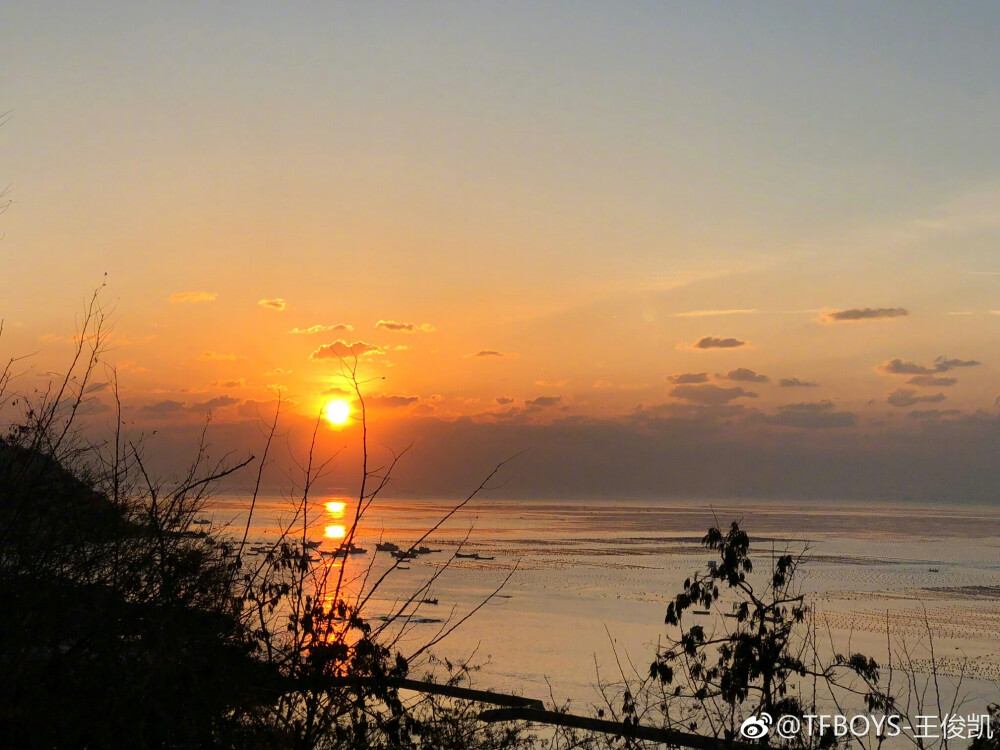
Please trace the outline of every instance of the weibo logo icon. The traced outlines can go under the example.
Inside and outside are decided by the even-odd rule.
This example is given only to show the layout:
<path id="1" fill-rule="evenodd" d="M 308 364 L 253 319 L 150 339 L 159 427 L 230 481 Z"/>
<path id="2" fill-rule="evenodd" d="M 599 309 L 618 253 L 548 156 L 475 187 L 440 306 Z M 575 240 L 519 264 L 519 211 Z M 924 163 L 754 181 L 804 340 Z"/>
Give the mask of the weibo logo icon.
<path id="1" fill-rule="evenodd" d="M 747 739 L 758 739 L 767 735 L 774 719 L 768 714 L 763 712 L 758 716 L 752 715 L 745 720 L 740 727 L 740 734 Z"/>

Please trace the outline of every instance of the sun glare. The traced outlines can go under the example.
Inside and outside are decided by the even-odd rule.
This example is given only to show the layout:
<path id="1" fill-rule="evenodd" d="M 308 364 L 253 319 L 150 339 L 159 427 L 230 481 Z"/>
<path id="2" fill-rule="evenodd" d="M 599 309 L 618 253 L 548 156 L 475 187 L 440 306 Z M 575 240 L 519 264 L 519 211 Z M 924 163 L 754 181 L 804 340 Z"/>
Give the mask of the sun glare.
<path id="1" fill-rule="evenodd" d="M 330 423 L 334 425 L 341 426 L 346 424 L 350 418 L 351 408 L 347 401 L 337 399 L 329 402 L 323 407 L 323 417 Z"/>
<path id="2" fill-rule="evenodd" d="M 339 501 L 328 501 L 325 505 L 327 511 L 333 514 L 339 514 L 344 512 L 346 507 L 346 503 Z"/>

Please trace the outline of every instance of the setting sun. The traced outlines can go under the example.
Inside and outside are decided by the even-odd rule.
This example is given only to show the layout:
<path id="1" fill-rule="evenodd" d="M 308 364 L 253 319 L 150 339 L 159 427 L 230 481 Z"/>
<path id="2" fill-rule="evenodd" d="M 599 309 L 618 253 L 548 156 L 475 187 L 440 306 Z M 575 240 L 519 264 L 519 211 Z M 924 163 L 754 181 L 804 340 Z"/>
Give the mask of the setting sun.
<path id="1" fill-rule="evenodd" d="M 339 399 L 328 402 L 323 409 L 323 416 L 331 424 L 340 426 L 346 424 L 350 417 L 351 408 L 348 402 Z"/>

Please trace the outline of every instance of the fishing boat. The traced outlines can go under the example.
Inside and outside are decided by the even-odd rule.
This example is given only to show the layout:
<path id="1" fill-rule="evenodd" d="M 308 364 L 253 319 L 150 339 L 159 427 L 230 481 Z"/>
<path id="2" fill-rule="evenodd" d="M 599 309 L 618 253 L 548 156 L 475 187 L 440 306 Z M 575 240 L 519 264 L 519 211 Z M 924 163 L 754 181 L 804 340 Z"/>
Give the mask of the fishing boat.
<path id="1" fill-rule="evenodd" d="M 339 547 L 334 551 L 331 554 L 335 556 L 345 556 L 349 554 L 367 554 L 367 549 L 356 546 L 352 543 Z"/>
<path id="2" fill-rule="evenodd" d="M 391 542 L 378 542 L 376 545 L 376 551 L 382 551 L 395 552 L 400 550 L 399 546 Z"/>

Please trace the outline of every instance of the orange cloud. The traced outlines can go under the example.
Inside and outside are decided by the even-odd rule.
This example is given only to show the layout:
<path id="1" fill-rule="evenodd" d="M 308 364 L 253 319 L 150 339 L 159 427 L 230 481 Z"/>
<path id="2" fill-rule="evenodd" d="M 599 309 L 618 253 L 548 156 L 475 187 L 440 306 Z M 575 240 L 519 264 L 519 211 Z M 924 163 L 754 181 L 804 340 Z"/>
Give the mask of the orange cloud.
<path id="1" fill-rule="evenodd" d="M 258 305 L 265 308 L 278 311 L 282 311 L 286 309 L 287 305 L 286 300 L 279 298 L 275 298 L 273 299 L 262 299 L 258 301 Z"/>
<path id="2" fill-rule="evenodd" d="M 731 337 L 722 338 L 713 336 L 705 336 L 700 339 L 686 348 L 690 348 L 700 350 L 717 349 L 736 348 L 744 346 L 747 342 Z"/>
<path id="3" fill-rule="evenodd" d="M 346 324 L 325 325 L 317 324 L 304 329 L 294 328 L 288 331 L 289 334 L 308 335 L 324 332 L 339 331 L 349 332 L 354 330 L 353 326 Z"/>
<path id="4" fill-rule="evenodd" d="M 824 310 L 819 320 L 824 323 L 851 322 L 882 319 L 888 319 L 907 316 L 909 311 L 903 308 L 853 308 L 841 310 Z"/>
<path id="5" fill-rule="evenodd" d="M 948 387 L 953 386 L 958 382 L 957 378 L 951 377 L 939 376 L 927 374 L 918 374 L 908 379 L 906 383 L 923 387 Z"/>
<path id="6" fill-rule="evenodd" d="M 341 339 L 329 344 L 323 345 L 310 354 L 310 359 L 316 360 L 329 359 L 345 359 L 356 358 L 372 354 L 384 354 L 384 350 L 380 346 L 361 341 L 349 343 Z"/>
<path id="7" fill-rule="evenodd" d="M 980 362 L 976 360 L 964 360 L 948 358 L 941 354 L 934 361 L 934 367 L 929 367 L 897 358 L 882 363 L 875 369 L 885 374 L 928 375 L 945 372 L 960 367 L 971 367 L 980 366 Z"/>
<path id="8" fill-rule="evenodd" d="M 183 402 L 172 400 L 164 400 L 159 402 L 142 406 L 140 411 L 153 416 L 163 416 L 185 410 L 185 406 Z"/>
<path id="9" fill-rule="evenodd" d="M 711 384 L 698 385 L 686 384 L 676 386 L 670 391 L 669 395 L 675 398 L 679 398 L 696 403 L 709 405 L 724 404 L 738 398 L 758 398 L 757 393 L 738 387 L 725 388 Z"/>
<path id="10" fill-rule="evenodd" d="M 420 399 L 416 396 L 394 395 L 376 395 L 368 398 L 368 403 L 374 406 L 379 407 L 395 408 L 407 406 L 414 404 Z"/>
<path id="11" fill-rule="evenodd" d="M 525 405 L 530 408 L 545 408 L 559 405 L 562 401 L 562 396 L 540 396 L 533 399 L 529 399 L 525 401 Z"/>
<path id="12" fill-rule="evenodd" d="M 917 396 L 913 389 L 899 388 L 889 394 L 886 399 L 889 404 L 896 407 L 903 408 L 919 403 L 933 403 L 942 401 L 946 399 L 943 393 L 921 396 Z"/>
<path id="13" fill-rule="evenodd" d="M 414 333 L 415 332 L 432 332 L 436 330 L 434 326 L 426 323 L 422 324 L 407 323 L 403 323 L 395 321 L 379 320 L 376 324 L 376 329 L 380 329 L 398 332 Z"/>
<path id="14" fill-rule="evenodd" d="M 473 354 L 465 355 L 466 358 L 515 358 L 520 355 L 502 352 L 495 350 L 481 350 Z"/>
<path id="15" fill-rule="evenodd" d="M 667 380 L 676 384 L 693 384 L 704 383 L 708 381 L 708 375 L 705 371 L 700 373 L 684 373 L 668 376 Z"/>
<path id="16" fill-rule="evenodd" d="M 816 382 L 802 380 L 797 377 L 793 377 L 791 378 L 782 378 L 779 382 L 779 387 L 819 387 L 820 384 Z"/>
<path id="17" fill-rule="evenodd" d="M 769 382 L 769 377 L 763 374 L 758 373 L 751 369 L 742 367 L 730 371 L 726 375 L 716 374 L 716 378 L 742 382 L 764 383 Z"/>
<path id="18" fill-rule="evenodd" d="M 246 387 L 247 384 L 245 378 L 237 378 L 239 379 L 223 380 L 214 381 L 210 386 L 222 388 L 241 388 Z"/>
<path id="19" fill-rule="evenodd" d="M 235 405 L 239 403 L 239 399 L 234 398 L 226 395 L 211 398 L 206 401 L 195 404 L 187 408 L 191 411 L 202 412 L 208 412 L 217 409 Z"/>

